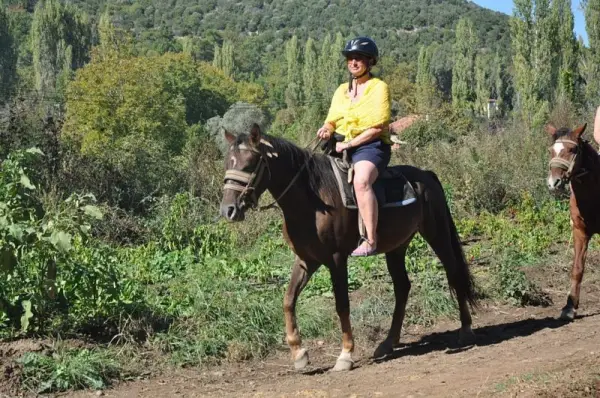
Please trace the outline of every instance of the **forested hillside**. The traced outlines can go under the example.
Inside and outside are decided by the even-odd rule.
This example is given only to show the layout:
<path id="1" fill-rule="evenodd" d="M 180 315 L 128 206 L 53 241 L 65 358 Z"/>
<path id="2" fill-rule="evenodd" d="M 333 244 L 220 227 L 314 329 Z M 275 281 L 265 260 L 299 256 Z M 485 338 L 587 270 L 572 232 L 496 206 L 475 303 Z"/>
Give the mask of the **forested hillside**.
<path id="1" fill-rule="evenodd" d="M 184 37 L 192 38 L 198 59 L 212 60 L 214 43 L 222 44 L 223 40 L 230 39 L 237 45 L 236 57 L 242 67 L 240 72 L 257 75 L 265 71 L 265 64 L 282 50 L 282 44 L 294 34 L 304 41 L 309 37 L 320 41 L 327 33 L 340 32 L 345 37 L 362 34 L 371 36 L 381 43 L 382 53 L 392 57 L 395 61 L 416 62 L 420 45 L 428 45 L 435 41 L 451 45 L 454 41 L 454 29 L 458 20 L 464 16 L 477 21 L 477 34 L 484 48 L 506 51 L 509 45 L 508 16 L 485 9 L 465 0 L 376 0 L 372 1 L 352 0 L 330 1 L 319 0 L 299 1 L 276 0 L 272 1 L 193 0 L 96 1 L 70 1 L 97 21 L 100 14 L 108 10 L 114 25 L 132 32 L 141 43 L 144 51 L 162 52 L 182 50 Z M 37 1 L 25 1 L 7 0 L 12 10 L 21 9 L 32 12 Z"/>

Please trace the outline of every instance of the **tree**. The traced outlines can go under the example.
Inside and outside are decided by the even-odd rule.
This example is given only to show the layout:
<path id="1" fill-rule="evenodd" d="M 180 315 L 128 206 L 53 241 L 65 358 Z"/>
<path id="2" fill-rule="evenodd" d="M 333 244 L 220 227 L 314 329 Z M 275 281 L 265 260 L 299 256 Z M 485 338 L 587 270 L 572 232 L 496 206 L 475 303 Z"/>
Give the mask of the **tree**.
<path id="1" fill-rule="evenodd" d="M 530 120 L 538 106 L 538 100 L 535 83 L 534 56 L 534 31 L 533 0 L 514 0 L 514 15 L 511 19 L 511 32 L 513 55 L 513 62 L 515 82 L 515 87 L 517 98 L 517 107 L 522 113 L 525 119 Z"/>
<path id="2" fill-rule="evenodd" d="M 331 53 L 331 61 L 332 65 L 336 65 L 337 75 L 337 80 L 338 84 L 343 81 L 347 73 L 347 69 L 339 67 L 340 63 L 340 53 L 344 47 L 345 42 L 343 36 L 340 32 L 337 32 L 333 46 L 333 49 Z"/>
<path id="3" fill-rule="evenodd" d="M 234 54 L 235 50 L 233 42 L 230 40 L 224 40 L 221 52 L 222 62 L 222 69 L 227 77 L 235 78 L 235 61 Z"/>
<path id="4" fill-rule="evenodd" d="M 475 99 L 475 59 L 476 49 L 478 41 L 476 32 L 472 20 L 465 18 L 459 20 L 456 29 L 456 39 L 454 47 L 455 59 L 452 77 L 452 99 L 454 107 L 461 110 L 473 110 Z"/>
<path id="5" fill-rule="evenodd" d="M 585 11 L 586 31 L 588 35 L 589 48 L 585 58 L 585 66 L 584 75 L 586 83 L 586 98 L 589 104 L 594 107 L 600 105 L 600 0 L 587 0 L 585 4 Z"/>
<path id="6" fill-rule="evenodd" d="M 488 102 L 492 92 L 492 82 L 490 81 L 489 62 L 489 57 L 485 54 L 479 54 L 476 56 L 475 67 L 475 95 L 476 93 L 475 110 L 478 115 L 486 115 Z"/>
<path id="7" fill-rule="evenodd" d="M 72 71 L 81 67 L 89 60 L 89 52 L 91 44 L 91 31 L 89 22 L 86 16 L 70 5 L 63 5 L 59 0 L 47 0 L 36 5 L 32 23 L 31 37 L 36 86 L 40 94 L 57 100 L 61 99 L 68 80 Z"/>
<path id="8" fill-rule="evenodd" d="M 293 35 L 285 44 L 285 57 L 287 68 L 287 81 L 285 93 L 285 102 L 288 109 L 293 109 L 299 106 L 302 100 L 302 81 L 299 43 L 297 36 Z"/>
<path id="9" fill-rule="evenodd" d="M 421 113 L 426 113 L 432 108 L 435 92 L 435 87 L 433 83 L 433 78 L 431 72 L 431 59 L 432 53 L 428 47 L 422 46 L 419 53 L 416 80 L 417 104 L 417 110 Z"/>
<path id="10" fill-rule="evenodd" d="M 305 103 L 312 106 L 318 102 L 323 97 L 318 94 L 318 82 L 316 76 L 318 72 L 318 61 L 314 41 L 311 37 L 306 42 L 304 50 L 304 56 L 303 71 L 302 75 L 303 79 L 303 91 Z"/>
<path id="11" fill-rule="evenodd" d="M 552 5 L 554 18 L 558 31 L 557 40 L 557 46 L 560 56 L 558 59 L 558 87 L 559 95 L 564 96 L 572 102 L 575 98 L 576 82 L 578 74 L 578 46 L 574 32 L 574 18 L 570 0 L 554 0 Z"/>
<path id="12" fill-rule="evenodd" d="M 533 57 L 534 78 L 536 94 L 539 100 L 549 102 L 552 100 L 557 80 L 557 53 L 555 44 L 557 35 L 557 28 L 555 19 L 552 16 L 550 6 L 550 0 L 535 0 L 534 17 L 535 21 Z"/>
<path id="13" fill-rule="evenodd" d="M 331 36 L 328 32 L 322 42 L 320 55 L 318 61 L 319 66 L 316 74 L 320 77 L 318 90 L 324 100 L 331 98 L 339 84 L 338 76 L 339 74 L 338 67 L 339 52 L 332 48 Z M 338 55 L 335 59 L 332 58 L 332 54 Z M 326 106 L 329 104 L 323 104 Z"/>
<path id="14" fill-rule="evenodd" d="M 0 104 L 10 98 L 17 77 L 16 68 L 18 57 L 17 51 L 13 35 L 11 30 L 8 16 L 0 1 Z"/>

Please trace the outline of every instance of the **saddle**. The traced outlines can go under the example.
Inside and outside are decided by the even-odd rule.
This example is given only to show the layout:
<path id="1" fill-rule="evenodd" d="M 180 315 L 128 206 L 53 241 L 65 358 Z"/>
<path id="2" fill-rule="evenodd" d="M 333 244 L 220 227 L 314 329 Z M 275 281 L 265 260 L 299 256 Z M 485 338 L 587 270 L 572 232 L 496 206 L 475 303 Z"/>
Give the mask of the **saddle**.
<path id="1" fill-rule="evenodd" d="M 380 208 L 400 207 L 408 205 L 416 202 L 417 198 L 414 188 L 401 171 L 402 166 L 392 166 L 386 168 L 384 172 L 379 175 L 373 186 L 374 191 Z M 352 182 L 353 178 L 353 167 L 346 152 L 342 155 L 335 152 L 335 142 L 343 140 L 343 136 L 336 134 L 329 141 L 325 142 L 322 148 L 329 157 L 335 176 L 337 184 L 344 206 L 350 209 L 357 209 L 356 199 L 354 189 Z"/>

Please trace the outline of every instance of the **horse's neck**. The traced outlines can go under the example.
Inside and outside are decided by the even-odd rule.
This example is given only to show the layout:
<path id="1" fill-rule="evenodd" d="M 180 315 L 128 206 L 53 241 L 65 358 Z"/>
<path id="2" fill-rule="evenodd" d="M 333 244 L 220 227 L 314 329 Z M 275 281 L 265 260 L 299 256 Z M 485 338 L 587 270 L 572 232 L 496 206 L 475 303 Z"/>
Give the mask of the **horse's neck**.
<path id="1" fill-rule="evenodd" d="M 577 173 L 575 173 L 575 177 L 572 181 L 571 185 L 575 196 L 579 202 L 584 201 L 592 201 L 600 203 L 600 157 L 591 146 L 585 149 L 584 156 L 584 160 L 582 165 L 583 173 L 581 176 L 577 177 Z"/>
<path id="2" fill-rule="evenodd" d="M 269 184 L 268 189 L 272 196 L 277 201 L 279 206 L 286 216 L 286 219 L 290 218 L 303 218 L 307 221 L 306 217 L 310 214 L 317 212 L 321 212 L 327 208 L 326 202 L 321 196 L 321 192 L 315 192 L 315 188 L 312 186 L 308 177 L 308 173 L 313 172 L 309 164 L 310 160 L 310 154 L 300 150 L 294 154 L 295 160 L 281 156 L 270 158 L 269 165 L 271 172 L 271 181 Z"/>

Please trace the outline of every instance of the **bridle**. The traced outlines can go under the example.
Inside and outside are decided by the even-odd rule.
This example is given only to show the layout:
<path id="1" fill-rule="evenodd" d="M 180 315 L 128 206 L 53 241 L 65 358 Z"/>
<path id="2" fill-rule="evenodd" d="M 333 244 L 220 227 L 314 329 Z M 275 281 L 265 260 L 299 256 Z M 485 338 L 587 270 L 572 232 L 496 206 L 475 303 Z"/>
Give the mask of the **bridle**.
<path id="1" fill-rule="evenodd" d="M 226 170 L 224 180 L 224 190 L 229 189 L 240 192 L 236 205 L 242 209 L 246 207 L 256 208 L 258 203 L 258 198 L 256 194 L 256 188 L 260 183 L 267 169 L 270 181 L 272 175 L 267 160 L 268 157 L 278 156 L 277 153 L 264 151 L 264 146 L 270 144 L 262 140 L 258 150 L 242 143 L 238 145 L 238 149 L 244 151 L 249 151 L 259 155 L 258 164 L 253 172 L 247 172 L 239 170 Z M 259 207 L 258 210 L 265 210 L 274 207 L 278 202 L 289 190 L 297 180 L 308 164 L 320 142 L 316 137 L 307 145 L 307 149 L 313 142 L 317 141 L 310 151 L 310 155 L 280 195 L 274 201 L 267 205 Z"/>
<path id="2" fill-rule="evenodd" d="M 244 144 L 239 144 L 237 149 L 244 151 L 249 151 L 259 155 L 258 164 L 253 172 L 247 172 L 239 170 L 226 170 L 224 180 L 224 190 L 229 189 L 240 192 L 240 194 L 237 199 L 237 206 L 242 209 L 248 205 L 253 208 L 257 206 L 258 198 L 256 195 L 256 187 L 260 184 L 266 168 L 269 175 L 269 180 L 271 177 L 271 172 L 266 160 L 264 152 L 247 146 Z"/>
<path id="3" fill-rule="evenodd" d="M 588 173 L 588 171 L 584 169 L 580 170 L 576 175 L 572 175 L 578 158 L 581 154 L 582 149 L 581 146 L 581 141 L 577 142 L 569 139 L 564 139 L 562 138 L 555 141 L 555 143 L 568 144 L 574 145 L 577 149 L 575 155 L 568 161 L 557 156 L 554 157 L 550 160 L 549 165 L 550 168 L 558 168 L 564 170 L 565 172 L 563 175 L 562 180 L 567 182 L 571 180 L 572 178 L 577 179 L 584 175 Z"/>

